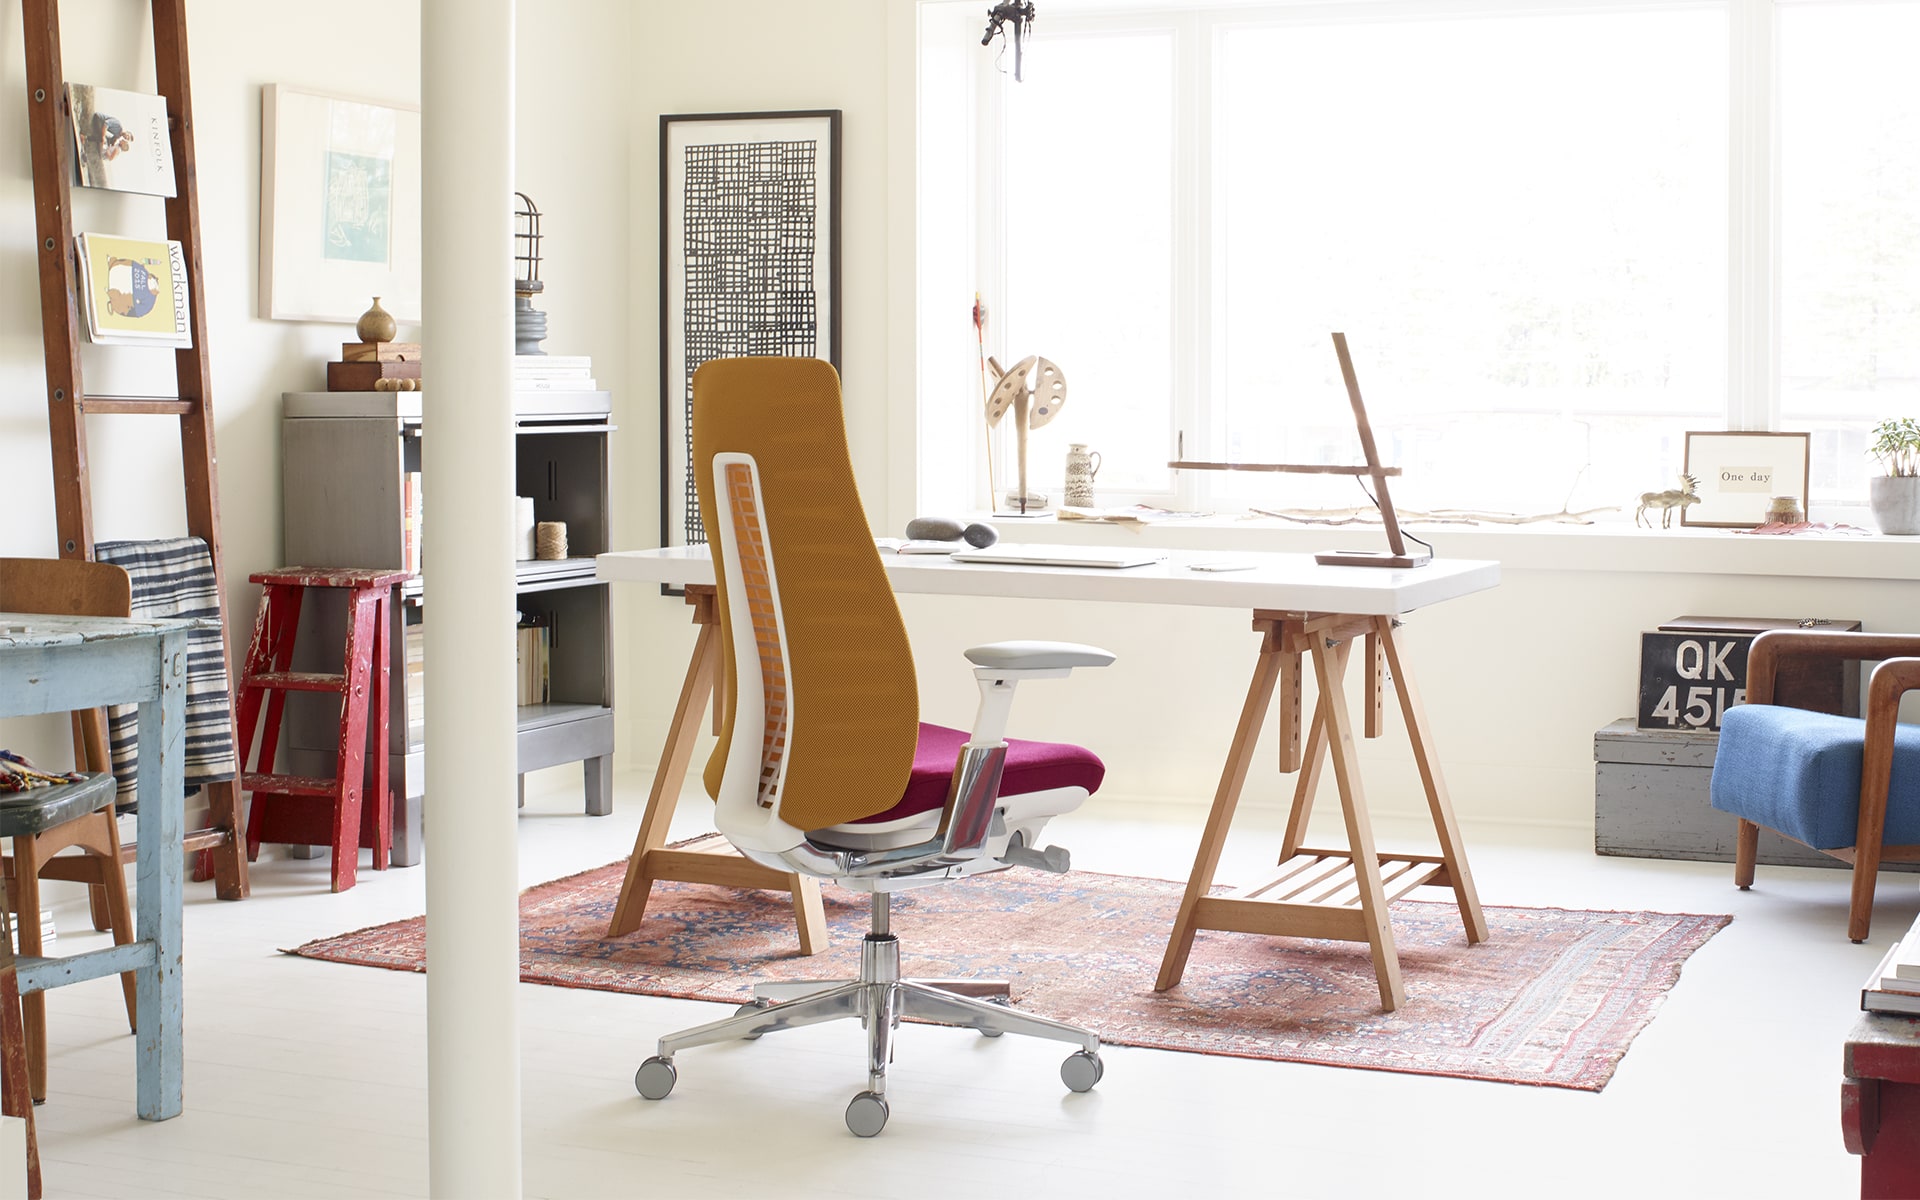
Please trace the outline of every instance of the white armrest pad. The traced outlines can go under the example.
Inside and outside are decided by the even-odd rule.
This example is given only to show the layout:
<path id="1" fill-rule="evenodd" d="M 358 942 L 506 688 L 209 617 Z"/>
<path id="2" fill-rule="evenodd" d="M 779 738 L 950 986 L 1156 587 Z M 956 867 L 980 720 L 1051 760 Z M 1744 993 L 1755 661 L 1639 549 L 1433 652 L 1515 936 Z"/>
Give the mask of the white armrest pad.
<path id="1" fill-rule="evenodd" d="M 1008 670 L 1032 670 L 1107 666 L 1116 659 L 1113 653 L 1097 647 L 1075 643 L 1044 641 L 1008 641 L 971 648 L 965 651 L 965 657 L 977 667 Z"/>

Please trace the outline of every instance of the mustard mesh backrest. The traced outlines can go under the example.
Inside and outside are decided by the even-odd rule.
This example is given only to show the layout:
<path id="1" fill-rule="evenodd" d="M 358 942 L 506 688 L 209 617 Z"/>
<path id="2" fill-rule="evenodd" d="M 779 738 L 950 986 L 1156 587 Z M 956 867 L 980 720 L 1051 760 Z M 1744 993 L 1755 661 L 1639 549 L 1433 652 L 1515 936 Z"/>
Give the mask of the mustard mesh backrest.
<path id="1" fill-rule="evenodd" d="M 700 504 L 709 544 L 718 547 L 723 507 L 717 489 L 746 487 L 746 471 L 716 482 L 713 460 L 717 453 L 744 453 L 755 459 L 762 492 L 754 520 L 728 531 L 738 534 L 758 647 L 733 645 L 728 581 L 720 554 L 714 555 L 726 681 L 722 736 L 704 774 L 708 792 L 717 798 L 739 704 L 763 705 L 769 730 L 759 769 L 764 784 L 775 770 L 770 755 L 786 755 L 777 813 L 786 824 L 808 831 L 884 812 L 902 797 L 911 769 L 918 731 L 917 687 L 909 643 L 855 486 L 846 439 L 838 376 L 830 365 L 813 358 L 758 357 L 714 360 L 698 368 L 693 379 L 693 458 Z M 741 698 L 734 684 L 737 653 L 758 654 L 768 694 Z M 757 585 L 754 555 L 763 554 L 777 583 L 784 647 L 770 618 L 771 591 Z M 777 733 L 784 723 L 789 741 L 781 747 Z"/>

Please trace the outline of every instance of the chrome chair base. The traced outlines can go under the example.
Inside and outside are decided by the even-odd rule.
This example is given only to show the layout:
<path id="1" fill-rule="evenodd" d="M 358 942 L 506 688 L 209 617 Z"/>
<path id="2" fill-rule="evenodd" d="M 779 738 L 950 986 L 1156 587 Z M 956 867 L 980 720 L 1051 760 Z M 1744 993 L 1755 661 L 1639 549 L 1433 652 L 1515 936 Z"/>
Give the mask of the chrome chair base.
<path id="1" fill-rule="evenodd" d="M 988 995 L 1006 995 L 1005 981 L 926 981 L 899 978 L 899 943 L 886 929 L 886 894 L 875 893 L 875 931 L 863 939 L 860 978 L 849 981 L 814 981 L 758 985 L 754 1002 L 743 1006 L 735 1015 L 660 1038 L 657 1055 L 645 1061 L 635 1073 L 635 1089 L 648 1100 L 665 1099 L 678 1076 L 672 1060 L 680 1050 L 734 1040 L 752 1040 L 778 1031 L 841 1019 L 859 1019 L 868 1034 L 868 1086 L 847 1106 L 846 1123 L 856 1136 L 871 1137 L 882 1131 L 889 1115 L 885 1097 L 887 1070 L 893 1055 L 893 1033 L 903 1018 L 973 1028 L 989 1038 L 1011 1033 L 1069 1043 L 1080 1047 L 1061 1065 L 1062 1080 L 1071 1091 L 1088 1092 L 1104 1074 L 1097 1035 L 1079 1027 L 1024 1013 L 952 989 L 957 985 Z"/>

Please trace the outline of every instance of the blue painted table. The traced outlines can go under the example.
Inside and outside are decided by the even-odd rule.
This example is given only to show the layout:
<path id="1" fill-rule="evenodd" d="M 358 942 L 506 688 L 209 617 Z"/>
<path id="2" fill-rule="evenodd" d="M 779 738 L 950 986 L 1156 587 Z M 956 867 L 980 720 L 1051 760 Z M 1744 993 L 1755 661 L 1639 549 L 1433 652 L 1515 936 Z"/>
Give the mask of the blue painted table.
<path id="1" fill-rule="evenodd" d="M 73 617 L 0 613 L 0 718 L 57 713 L 112 704 L 137 703 L 139 762 L 137 797 L 136 940 L 126 945 L 61 957 L 18 959 L 19 990 L 26 993 L 135 970 L 137 1006 L 137 1113 L 144 1120 L 166 1120 L 182 1112 L 182 941 L 185 696 L 189 621 Z"/>

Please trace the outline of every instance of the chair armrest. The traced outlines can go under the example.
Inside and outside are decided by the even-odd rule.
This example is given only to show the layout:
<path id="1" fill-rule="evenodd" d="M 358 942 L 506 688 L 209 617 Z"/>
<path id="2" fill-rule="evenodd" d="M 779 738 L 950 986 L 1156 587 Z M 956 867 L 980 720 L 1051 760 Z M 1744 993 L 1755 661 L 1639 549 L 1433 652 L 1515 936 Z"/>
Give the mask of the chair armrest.
<path id="1" fill-rule="evenodd" d="M 1075 643 L 1044 641 L 1008 641 L 974 647 L 965 651 L 965 657 L 977 667 L 998 670 L 1044 670 L 1108 666 L 1116 659 L 1113 653 L 1097 647 Z"/>
<path id="2" fill-rule="evenodd" d="M 1920 656 L 1920 635 L 1876 633 L 1849 631 L 1769 630 L 1756 637 L 1749 650 L 1746 701 L 1752 703 L 1772 703 L 1778 663 L 1785 658 L 1820 658 L 1842 660 L 1880 660 Z"/>
<path id="3" fill-rule="evenodd" d="M 1897 722 L 1899 709 L 1903 695 L 1910 690 L 1920 689 L 1920 657 L 1890 658 L 1880 663 L 1871 674 L 1868 690 L 1868 736 L 1873 737 L 1875 725 L 1884 725 L 1886 736 L 1890 737 Z"/>

